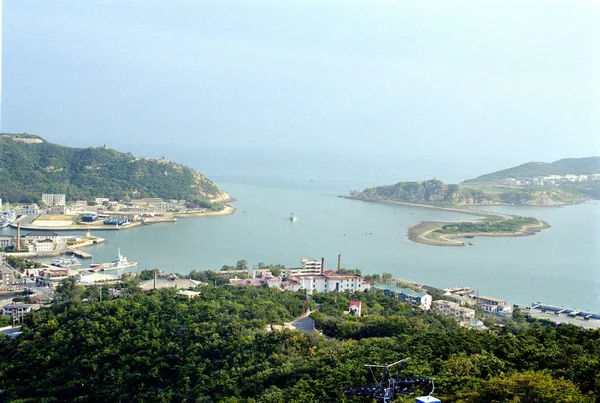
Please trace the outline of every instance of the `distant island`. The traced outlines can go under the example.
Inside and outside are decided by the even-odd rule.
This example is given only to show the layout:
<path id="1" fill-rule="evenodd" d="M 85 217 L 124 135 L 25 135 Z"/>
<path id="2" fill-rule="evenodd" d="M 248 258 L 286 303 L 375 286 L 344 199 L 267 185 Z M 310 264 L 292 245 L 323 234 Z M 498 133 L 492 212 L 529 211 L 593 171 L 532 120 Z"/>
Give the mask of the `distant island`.
<path id="1" fill-rule="evenodd" d="M 144 157 L 136 157 L 130 153 L 123 153 L 106 147 L 72 148 L 51 143 L 36 135 L 2 133 L 0 139 L 0 197 L 11 202 L 28 203 L 40 203 L 42 193 L 57 194 L 64 194 L 67 201 L 84 200 L 92 201 L 96 198 L 101 197 L 117 200 L 130 200 L 148 198 L 159 198 L 165 200 L 183 200 L 205 205 L 212 202 L 223 203 L 231 200 L 229 195 L 200 173 L 186 166 L 170 161 L 165 158 L 155 159 Z"/>
<path id="2" fill-rule="evenodd" d="M 456 241 L 455 238 L 471 238 L 475 236 L 517 236 L 530 235 L 548 227 L 548 224 L 531 217 L 522 217 L 476 211 L 466 207 L 474 205 L 532 205 L 555 206 L 577 203 L 590 199 L 600 199 L 600 157 L 562 159 L 553 163 L 532 162 L 464 181 L 460 184 L 446 184 L 436 179 L 426 181 L 400 182 L 394 185 L 368 188 L 362 191 L 352 190 L 347 198 L 375 202 L 417 205 L 432 208 L 449 209 L 454 211 L 483 216 L 485 222 L 469 222 L 458 225 L 454 224 L 433 222 L 421 223 L 409 230 L 409 238 L 414 241 L 431 245 L 452 246 L 463 246 L 471 243 Z"/>

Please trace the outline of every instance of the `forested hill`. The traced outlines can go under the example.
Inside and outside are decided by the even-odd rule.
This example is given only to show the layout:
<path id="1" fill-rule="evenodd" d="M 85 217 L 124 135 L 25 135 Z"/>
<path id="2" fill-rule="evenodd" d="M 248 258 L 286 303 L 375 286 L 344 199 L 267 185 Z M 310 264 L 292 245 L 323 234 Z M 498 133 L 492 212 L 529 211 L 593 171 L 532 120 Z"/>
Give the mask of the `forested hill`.
<path id="1" fill-rule="evenodd" d="M 203 175 L 188 167 L 162 159 L 137 158 L 130 153 L 124 153 L 102 147 L 88 148 L 72 148 L 50 143 L 38 136 L 28 135 L 0 134 L 0 196 L 5 200 L 28 203 L 38 201 L 41 197 L 41 193 L 65 193 L 68 200 L 84 199 L 88 200 L 95 197 L 107 197 L 118 200 L 128 198 L 158 197 L 163 199 L 194 200 L 207 200 L 228 201 L 229 196 Z"/>
<path id="2" fill-rule="evenodd" d="M 438 180 L 434 180 L 415 182 L 400 182 L 394 185 L 383 186 L 366 189 L 362 191 L 352 191 L 349 198 L 372 201 L 396 201 L 412 203 L 434 203 L 465 204 L 491 202 L 493 197 L 479 190 L 463 188 L 455 184 L 446 184 Z"/>
<path id="3" fill-rule="evenodd" d="M 483 175 L 473 179 L 466 180 L 465 183 L 472 182 L 497 182 L 506 178 L 537 177 L 552 175 L 565 175 L 570 174 L 579 175 L 600 174 L 600 157 L 595 157 L 562 159 L 552 163 L 534 162 L 527 163 L 514 167 Z"/>
<path id="4" fill-rule="evenodd" d="M 490 331 L 463 329 L 451 318 L 418 309 L 376 293 L 315 293 L 308 302 L 316 327 L 326 335 L 304 334 L 294 330 L 269 331 L 271 324 L 281 324 L 301 315 L 306 294 L 251 287 L 201 287 L 199 296 L 189 301 L 177 298 L 175 289 L 157 290 L 145 295 L 130 281 L 119 286 L 126 296 L 118 298 L 95 286 L 86 289 L 66 279 L 56 289 L 56 304 L 26 315 L 22 335 L 11 342 L 0 334 L 0 402 L 237 402 L 274 403 L 336 402 L 356 403 L 374 400 L 343 394 L 346 388 L 372 383 L 372 377 L 364 364 L 388 364 L 410 356 L 402 376 L 436 378 L 434 395 L 446 403 L 474 402 L 591 403 L 600 397 L 600 332 L 567 325 L 552 326 L 547 323 L 527 324 L 525 314 L 516 308 L 512 319 L 504 319 L 504 326 L 494 326 L 494 318 L 483 319 Z M 361 300 L 363 316 L 344 315 L 350 300 Z M 415 402 L 415 396 L 397 396 L 397 403 Z M 416 389 L 416 397 L 431 392 L 430 386 Z"/>

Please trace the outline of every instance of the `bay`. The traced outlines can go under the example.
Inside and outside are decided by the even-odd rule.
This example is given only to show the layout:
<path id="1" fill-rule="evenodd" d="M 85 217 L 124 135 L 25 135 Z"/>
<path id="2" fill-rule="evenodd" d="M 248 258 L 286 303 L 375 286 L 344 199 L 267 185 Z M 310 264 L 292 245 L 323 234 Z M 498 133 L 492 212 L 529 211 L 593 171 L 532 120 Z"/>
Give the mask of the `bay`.
<path id="1" fill-rule="evenodd" d="M 413 207 L 378 204 L 345 199 L 338 196 L 351 190 L 368 187 L 371 178 L 377 178 L 377 184 L 397 182 L 400 170 L 380 171 L 346 166 L 323 168 L 297 167 L 292 164 L 283 169 L 233 166 L 226 170 L 223 166 L 204 172 L 235 198 L 236 213 L 230 216 L 181 219 L 176 224 L 159 224 L 128 230 L 96 233 L 106 239 L 106 243 L 86 250 L 94 255 L 94 262 L 110 261 L 117 255 L 117 248 L 131 260 L 139 261 L 137 270 L 158 268 L 167 272 L 187 273 L 192 270 L 219 269 L 225 264 L 234 265 L 237 260 L 246 259 L 251 267 L 261 262 L 296 267 L 302 257 L 325 258 L 326 268 L 337 268 L 337 256 L 341 253 L 342 267 L 361 270 L 363 274 L 390 272 L 396 277 L 441 287 L 468 286 L 478 290 L 480 294 L 507 299 L 511 303 L 525 305 L 538 301 L 600 313 L 600 207 L 596 201 L 565 207 L 541 207 L 507 206 L 477 207 L 483 210 L 533 216 L 547 221 L 552 227 L 530 237 L 476 237 L 471 247 L 436 247 L 413 243 L 407 239 L 407 229 L 421 221 L 455 221 L 476 218 L 465 214 Z M 401 176 L 415 176 L 420 173 L 402 169 Z M 298 217 L 298 221 L 291 223 L 288 217 L 293 210 Z"/>

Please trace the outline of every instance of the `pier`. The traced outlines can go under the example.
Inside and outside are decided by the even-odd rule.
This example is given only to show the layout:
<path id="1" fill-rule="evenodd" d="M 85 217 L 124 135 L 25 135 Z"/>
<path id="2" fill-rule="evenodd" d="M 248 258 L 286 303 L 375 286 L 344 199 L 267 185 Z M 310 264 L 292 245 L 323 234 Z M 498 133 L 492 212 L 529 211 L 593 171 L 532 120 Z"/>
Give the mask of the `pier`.
<path id="1" fill-rule="evenodd" d="M 66 254 L 72 255 L 78 258 L 85 259 L 91 259 L 92 257 L 92 255 L 86 252 L 73 248 L 67 248 Z"/>

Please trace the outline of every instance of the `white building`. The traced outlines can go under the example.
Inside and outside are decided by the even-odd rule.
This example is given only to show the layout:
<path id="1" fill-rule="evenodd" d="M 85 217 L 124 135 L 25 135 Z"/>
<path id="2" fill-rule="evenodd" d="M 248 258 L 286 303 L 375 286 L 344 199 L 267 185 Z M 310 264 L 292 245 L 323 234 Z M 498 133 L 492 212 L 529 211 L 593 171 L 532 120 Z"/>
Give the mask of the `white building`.
<path id="1" fill-rule="evenodd" d="M 300 260 L 301 264 L 301 268 L 292 268 L 288 269 L 288 276 L 303 275 L 318 275 L 322 273 L 322 262 L 314 259 L 304 258 Z"/>
<path id="2" fill-rule="evenodd" d="M 1 235 L 0 238 L 0 247 L 4 248 L 8 247 L 13 246 L 16 244 L 16 240 L 14 236 L 8 235 Z"/>
<path id="3" fill-rule="evenodd" d="M 45 252 L 52 251 L 54 250 L 55 242 L 50 239 L 44 239 L 46 240 L 36 241 L 32 241 L 33 251 L 38 252 Z"/>
<path id="4" fill-rule="evenodd" d="M 40 308 L 40 304 L 32 304 L 16 303 L 12 303 L 14 304 L 7 305 L 2 308 L 3 315 L 9 316 L 13 318 L 13 322 L 22 322 L 24 314 Z"/>
<path id="5" fill-rule="evenodd" d="M 42 194 L 42 199 L 46 205 L 51 206 L 65 206 L 66 204 L 66 198 L 65 194 Z"/>
<path id="6" fill-rule="evenodd" d="M 435 310 L 458 319 L 465 320 L 474 318 L 476 310 L 462 306 L 455 302 L 442 300 L 437 300 L 433 302 L 433 306 Z"/>
<path id="7" fill-rule="evenodd" d="M 368 290 L 370 287 L 370 282 L 363 280 L 362 276 L 351 274 L 339 274 L 331 270 L 326 270 L 323 274 L 313 275 L 300 275 L 292 276 L 291 279 L 299 284 L 299 289 L 306 289 L 310 295 L 313 292 L 342 292 L 347 290 L 351 292 L 356 292 Z"/>
<path id="8" fill-rule="evenodd" d="M 378 283 L 373 286 L 373 290 L 383 292 L 388 297 L 393 298 L 406 303 L 417 306 L 424 310 L 428 310 L 431 309 L 432 300 L 432 296 L 423 291 L 417 291 L 407 288 L 403 288 L 392 285 L 382 284 Z"/>
<path id="9" fill-rule="evenodd" d="M 94 201 L 97 205 L 101 205 L 105 202 L 109 202 L 109 200 L 108 198 L 104 198 L 98 197 L 100 198 L 95 198 Z"/>
<path id="10" fill-rule="evenodd" d="M 50 231 L 38 231 L 34 232 L 30 232 L 25 236 L 26 240 L 31 241 L 42 241 L 48 239 L 49 239 L 53 242 L 57 242 L 58 238 L 58 234 L 54 232 Z"/>
<path id="11" fill-rule="evenodd" d="M 22 208 L 16 213 L 21 214 L 40 214 L 38 205 L 34 203 L 35 204 L 33 204 L 26 206 L 22 206 Z"/>
<path id="12" fill-rule="evenodd" d="M 476 305 L 482 308 L 485 312 L 505 314 L 509 314 L 512 313 L 512 306 L 508 304 L 506 300 L 490 297 L 484 296 L 478 296 L 476 299 Z"/>

